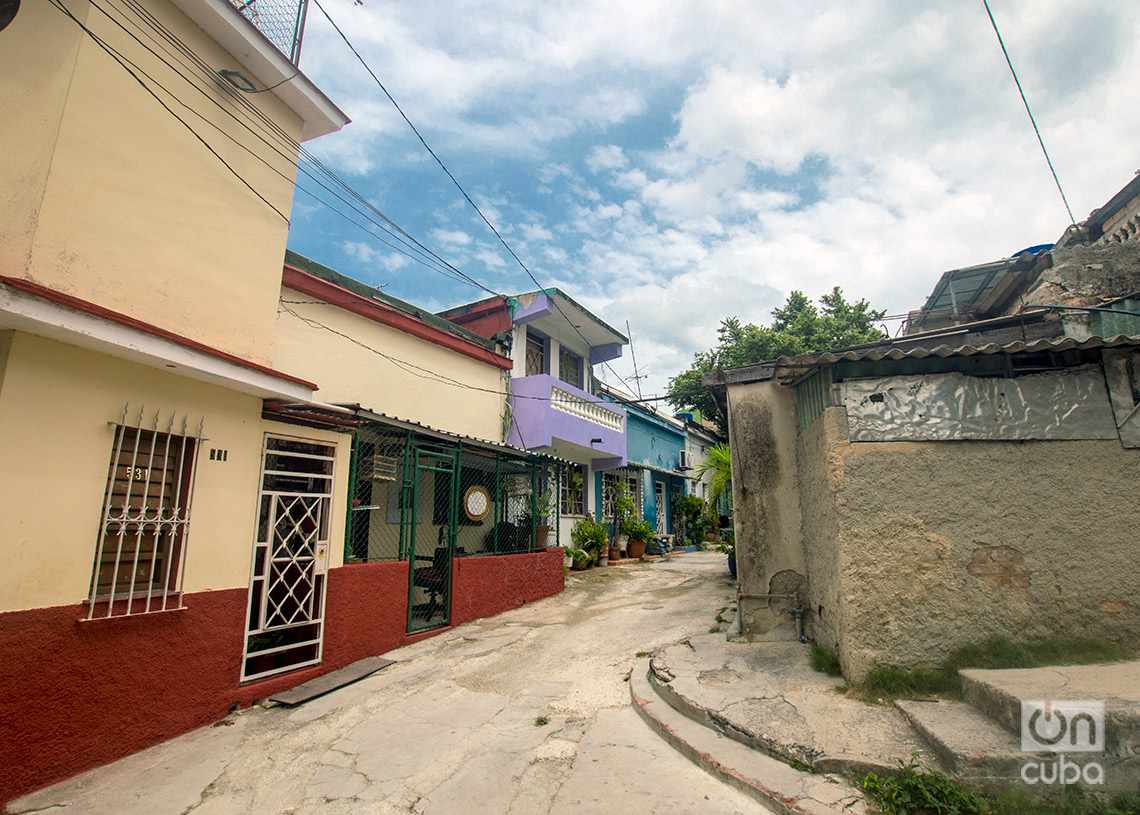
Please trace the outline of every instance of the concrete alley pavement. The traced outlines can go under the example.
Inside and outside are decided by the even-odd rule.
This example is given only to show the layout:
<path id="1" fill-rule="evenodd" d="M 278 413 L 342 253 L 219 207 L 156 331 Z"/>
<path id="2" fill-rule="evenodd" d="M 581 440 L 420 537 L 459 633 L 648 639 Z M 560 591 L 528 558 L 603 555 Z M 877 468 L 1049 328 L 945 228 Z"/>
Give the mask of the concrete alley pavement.
<path id="1" fill-rule="evenodd" d="M 579 813 L 765 813 L 770 811 L 695 767 L 660 739 L 632 710 L 627 680 L 638 655 L 729 624 L 735 591 L 722 554 L 690 553 L 668 560 L 570 574 L 564 594 L 496 617 L 471 623 L 385 655 L 398 662 L 361 681 L 295 708 L 257 707 L 234 714 L 228 719 L 31 795 L 9 806 L 9 813 L 50 812 L 72 815 L 185 815 L 419 813 L 426 815 L 501 813 L 508 815 Z"/>

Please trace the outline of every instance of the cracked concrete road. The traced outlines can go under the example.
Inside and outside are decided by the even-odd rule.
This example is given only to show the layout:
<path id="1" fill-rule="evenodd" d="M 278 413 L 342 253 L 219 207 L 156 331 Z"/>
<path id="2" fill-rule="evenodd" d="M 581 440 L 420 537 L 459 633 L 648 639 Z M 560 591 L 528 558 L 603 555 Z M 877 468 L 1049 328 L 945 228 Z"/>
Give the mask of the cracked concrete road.
<path id="1" fill-rule="evenodd" d="M 185 815 L 416 813 L 423 815 L 498 813 L 513 815 L 614 812 L 728 815 L 771 812 L 696 768 L 652 732 L 630 708 L 627 679 L 637 654 L 728 626 L 735 592 L 722 555 L 691 553 L 666 561 L 573 573 L 563 594 L 494 618 L 474 622 L 385 655 L 399 662 L 366 679 L 296 708 L 251 708 L 219 723 L 33 794 L 8 808 L 13 814 L 48 811 L 70 815 Z"/>

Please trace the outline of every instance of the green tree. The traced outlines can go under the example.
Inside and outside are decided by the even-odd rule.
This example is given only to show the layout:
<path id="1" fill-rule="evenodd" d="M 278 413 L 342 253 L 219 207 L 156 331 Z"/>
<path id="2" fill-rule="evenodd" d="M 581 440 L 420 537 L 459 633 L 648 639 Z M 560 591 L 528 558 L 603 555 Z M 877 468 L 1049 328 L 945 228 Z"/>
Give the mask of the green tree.
<path id="1" fill-rule="evenodd" d="M 773 310 L 771 326 L 744 324 L 735 316 L 725 318 L 718 328 L 718 341 L 714 348 L 695 354 L 691 367 L 670 379 L 666 395 L 676 410 L 695 408 L 724 426 L 725 419 L 710 392 L 701 385 L 702 374 L 715 370 L 758 363 L 784 356 L 791 356 L 878 341 L 887 336 L 874 325 L 886 312 L 872 309 L 865 299 L 853 303 L 847 301 L 840 287 L 820 297 L 818 307 L 800 291 L 791 292 L 783 306 Z"/>

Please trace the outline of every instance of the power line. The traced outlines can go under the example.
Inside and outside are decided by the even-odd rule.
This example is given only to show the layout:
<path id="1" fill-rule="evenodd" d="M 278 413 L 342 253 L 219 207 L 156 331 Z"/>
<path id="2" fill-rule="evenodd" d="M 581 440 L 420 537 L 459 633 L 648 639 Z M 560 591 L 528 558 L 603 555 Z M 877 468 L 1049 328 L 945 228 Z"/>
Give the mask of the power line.
<path id="1" fill-rule="evenodd" d="M 94 33 L 81 21 L 77 18 L 58 0 L 48 0 L 54 6 L 74 22 L 106 53 L 113 59 L 156 101 L 203 145 L 230 173 L 288 224 L 289 218 L 255 188 L 240 174 L 192 127 L 160 98 L 131 67 L 125 57 Z"/>
<path id="2" fill-rule="evenodd" d="M 413 376 L 468 390 L 502 396 L 504 392 L 500 390 L 490 389 L 464 383 L 390 354 L 366 343 L 351 335 L 334 328 L 318 320 L 304 315 L 289 307 L 290 304 L 318 305 L 327 305 L 323 302 L 293 301 L 280 298 L 278 302 L 280 310 L 289 314 L 309 326 L 336 335 L 369 352 L 388 360 Z M 554 401 L 554 397 L 542 396 L 533 396 L 513 394 L 513 398 L 550 403 Z"/>
<path id="3" fill-rule="evenodd" d="M 1076 222 L 1044 143 L 1039 129 L 1033 115 L 1021 84 L 1015 70 L 987 0 L 983 0 L 988 16 L 1014 80 L 1046 160 L 1071 222 L 1075 226 Z"/>
<path id="4" fill-rule="evenodd" d="M 294 175 L 287 175 L 241 141 L 186 103 L 175 93 L 119 52 L 115 52 L 121 59 L 160 88 L 174 101 L 318 203 L 326 207 L 385 245 L 436 272 L 494 294 L 498 294 L 447 262 L 392 221 L 346 182 L 318 160 L 278 125 L 228 83 L 219 82 L 217 73 L 183 41 L 134 0 L 123 0 L 141 21 L 182 55 L 180 59 L 151 35 L 135 20 L 124 14 L 125 19 L 173 58 L 180 60 L 182 68 L 198 72 L 218 89 L 227 93 L 238 109 L 297 154 L 295 158 L 270 142 L 216 98 L 216 93 L 207 93 L 194 79 L 132 32 L 118 19 L 97 3 L 91 2 L 103 15 L 227 116 L 287 162 L 294 171 Z M 383 238 L 295 179 L 298 170 L 324 190 L 406 247 L 399 246 Z M 348 200 L 307 167 L 306 163 L 314 166 L 360 205 Z"/>
<path id="5" fill-rule="evenodd" d="M 398 112 L 424 147 L 515 261 L 540 291 L 545 290 L 535 276 L 482 211 L 455 176 L 426 141 L 420 132 L 352 43 L 324 8 L 318 0 L 312 0 L 327 20 Z M 589 344 L 584 335 L 564 311 L 555 299 L 551 299 L 552 304 L 581 338 Z M 625 379 L 612 368 L 607 361 L 603 361 L 604 366 L 625 385 L 629 387 Z"/>

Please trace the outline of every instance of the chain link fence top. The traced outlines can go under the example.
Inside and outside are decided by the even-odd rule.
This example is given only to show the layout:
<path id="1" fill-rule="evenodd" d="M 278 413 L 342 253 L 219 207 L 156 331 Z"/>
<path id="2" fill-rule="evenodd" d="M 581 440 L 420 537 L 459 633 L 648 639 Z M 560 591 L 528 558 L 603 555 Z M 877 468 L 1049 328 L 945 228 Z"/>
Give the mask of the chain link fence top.
<path id="1" fill-rule="evenodd" d="M 229 0 L 230 4 L 253 24 L 272 44 L 295 64 L 298 62 L 308 0 Z"/>

